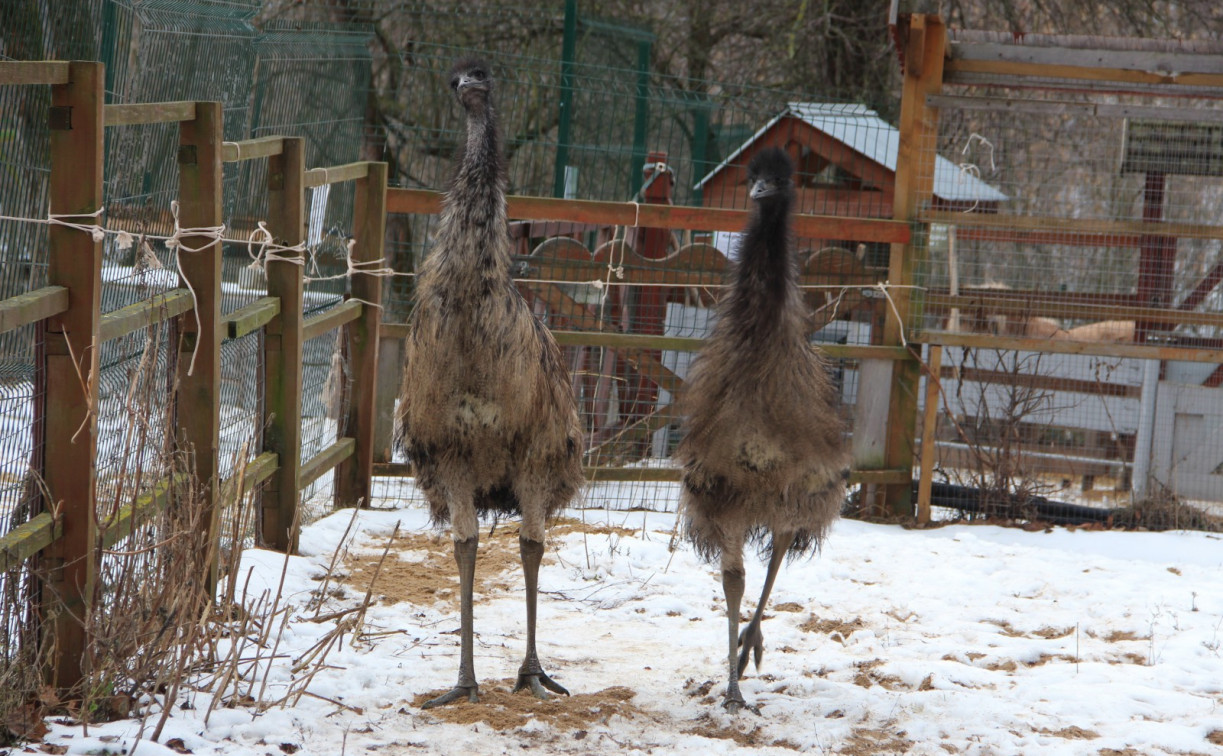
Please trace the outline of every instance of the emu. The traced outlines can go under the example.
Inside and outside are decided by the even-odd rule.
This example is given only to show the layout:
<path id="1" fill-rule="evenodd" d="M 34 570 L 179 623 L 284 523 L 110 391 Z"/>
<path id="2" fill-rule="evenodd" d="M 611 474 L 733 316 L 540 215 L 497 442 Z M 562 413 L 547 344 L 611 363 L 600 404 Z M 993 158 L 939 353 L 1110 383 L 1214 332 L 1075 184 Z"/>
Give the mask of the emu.
<path id="1" fill-rule="evenodd" d="M 722 705 L 734 714 L 747 706 L 738 686 L 750 653 L 759 667 L 763 649 L 761 617 L 783 559 L 811 553 L 819 548 L 844 499 L 848 460 L 836 393 L 821 355 L 810 345 L 807 335 L 808 315 L 799 286 L 798 266 L 789 244 L 789 218 L 793 197 L 791 160 L 782 149 L 770 148 L 759 153 L 748 165 L 748 183 L 753 209 L 710 337 L 692 365 L 681 405 L 686 431 L 675 454 L 683 469 L 681 503 L 687 539 L 707 562 L 719 557 L 728 618 L 729 680 Z M 767 536 L 771 536 L 771 553 L 763 591 L 752 619 L 739 636 L 739 611 L 745 583 L 743 548 L 749 539 L 762 549 Z"/>
<path id="2" fill-rule="evenodd" d="M 527 652 L 513 691 L 528 689 L 538 698 L 549 698 L 547 691 L 568 695 L 568 691 L 546 675 L 537 657 L 535 642 L 538 578 L 547 520 L 571 501 L 583 482 L 580 453 L 581 430 L 570 379 L 554 338 L 534 316 L 511 278 L 504 172 L 489 66 L 479 60 L 462 60 L 452 68 L 450 85 L 466 114 L 466 136 L 456 155 L 456 171 L 444 196 L 434 248 L 420 268 L 408 339 L 398 413 L 399 443 L 413 463 L 435 526 L 450 522 L 460 580 L 461 651 L 458 681 L 454 689 L 423 704 L 424 709 L 460 700 L 479 701 L 473 661 L 473 588 L 480 516 L 521 515 L 519 542 L 526 587 Z"/>

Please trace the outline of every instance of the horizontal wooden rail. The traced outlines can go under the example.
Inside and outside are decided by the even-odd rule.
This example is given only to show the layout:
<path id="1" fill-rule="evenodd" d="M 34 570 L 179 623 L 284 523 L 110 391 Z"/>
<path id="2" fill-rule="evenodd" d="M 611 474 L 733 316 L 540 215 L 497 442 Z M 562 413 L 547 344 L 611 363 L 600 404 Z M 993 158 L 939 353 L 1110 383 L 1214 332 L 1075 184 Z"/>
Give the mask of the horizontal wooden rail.
<path id="1" fill-rule="evenodd" d="M 992 314 L 1039 315 L 1094 321 L 1105 320 L 1128 320 L 1171 324 L 1194 324 L 1223 327 L 1223 313 L 1190 311 L 1164 308 L 1112 306 L 1051 300 L 1046 301 L 1036 297 L 1009 297 L 1004 290 L 998 290 L 997 294 L 989 296 L 955 296 L 932 293 L 926 294 L 925 301 L 929 307 L 943 309 L 954 307 L 971 310 L 982 309 Z"/>
<path id="2" fill-rule="evenodd" d="M 104 106 L 104 124 L 109 127 L 116 126 L 193 121 L 196 117 L 196 105 L 194 101 L 174 101 L 170 102 L 130 104 L 109 104 Z"/>
<path id="3" fill-rule="evenodd" d="M 1223 55 L 1203 51 L 1160 49 L 1123 49 L 1105 44 L 1081 47 L 1076 45 L 1018 44 L 1000 41 L 972 41 L 962 38 L 948 45 L 949 58 L 953 61 L 991 61 L 1062 68 L 1117 70 L 1146 73 L 1156 76 L 1174 76 L 1187 73 L 1206 74 L 1223 74 Z"/>
<path id="4" fill-rule="evenodd" d="M 263 452 L 248 463 L 243 476 L 243 494 L 247 494 L 269 479 L 279 466 L 279 459 L 277 454 L 273 452 Z"/>
<path id="5" fill-rule="evenodd" d="M 515 195 L 508 197 L 508 215 L 511 219 L 530 220 L 559 220 L 601 225 L 678 229 L 741 231 L 746 223 L 749 212 L 745 210 L 582 200 L 573 200 Z M 793 230 L 796 235 L 805 238 L 903 243 L 910 239 L 910 228 L 906 223 L 893 220 L 800 214 L 793 217 Z M 387 190 L 387 213 L 433 214 L 440 211 L 441 193 L 426 190 L 393 188 Z"/>
<path id="6" fill-rule="evenodd" d="M 369 162 L 362 161 L 334 166 L 309 169 L 304 172 L 304 187 L 312 188 L 364 178 L 368 176 Z"/>
<path id="7" fill-rule="evenodd" d="M 1189 122 L 1218 122 L 1219 116 L 1218 111 L 1213 109 L 1132 105 L 1050 100 L 1016 97 L 990 97 L 930 94 L 926 96 L 926 104 L 933 108 L 1013 113 L 1018 116 L 1033 114 L 1067 115 Z"/>
<path id="8" fill-rule="evenodd" d="M 0 85 L 61 85 L 69 82 L 69 63 L 65 61 L 0 61 Z"/>
<path id="9" fill-rule="evenodd" d="M 678 482 L 682 479 L 683 468 L 664 466 L 654 467 L 614 467 L 584 466 L 584 474 L 588 483 L 607 482 Z M 875 484 L 892 483 L 905 483 L 913 478 L 910 470 L 851 470 L 848 481 L 852 484 L 871 483 Z M 374 475 L 386 477 L 413 477 L 415 473 L 411 463 L 374 463 Z"/>
<path id="10" fill-rule="evenodd" d="M 279 155 L 283 153 L 283 137 L 277 136 L 271 136 L 233 142 L 222 142 L 222 162 L 235 162 Z"/>
<path id="11" fill-rule="evenodd" d="M 629 349 L 642 349 L 676 351 L 699 351 L 705 342 L 702 338 L 607 332 L 552 330 L 553 335 L 561 346 L 590 346 Z M 818 348 L 831 359 L 861 359 L 906 360 L 913 358 L 912 354 L 903 347 L 817 343 Z M 405 339 L 410 326 L 400 323 L 381 323 L 380 336 L 385 339 Z"/>
<path id="12" fill-rule="evenodd" d="M 362 301 L 349 300 L 320 314 L 304 319 L 302 327 L 302 338 L 303 342 L 323 335 L 359 318 L 363 309 Z"/>
<path id="13" fill-rule="evenodd" d="M 1103 237 L 1142 235 L 1185 238 L 1223 239 L 1223 225 L 1172 223 L 1155 223 L 1139 221 L 1096 219 L 1083 219 L 1031 216 L 995 215 L 941 211 L 925 211 L 920 216 L 920 221 L 960 227 L 1023 231 L 1039 231 L 1051 234 L 1097 235 Z M 1106 246 L 1110 243 L 1102 238 L 1100 246 Z"/>
<path id="14" fill-rule="evenodd" d="M 187 484 L 190 475 L 180 472 L 171 475 L 156 482 L 148 492 L 139 496 L 130 504 L 122 506 L 113 520 L 100 522 L 98 527 L 100 532 L 102 549 L 108 549 L 135 532 L 168 506 L 175 488 Z"/>
<path id="15" fill-rule="evenodd" d="M 971 59 L 954 57 L 944 63 L 944 72 L 947 80 L 955 82 L 957 74 L 986 74 L 1026 78 L 1065 79 L 1123 84 L 1164 85 L 1210 88 L 1223 88 L 1223 74 L 1143 70 L 1123 68 L 1000 60 Z"/>
<path id="16" fill-rule="evenodd" d="M 237 339 L 254 332 L 265 325 L 280 312 L 280 299 L 276 297 L 262 297 L 254 302 L 236 310 L 224 317 L 228 339 Z"/>
<path id="17" fill-rule="evenodd" d="M 329 446 L 303 464 L 299 473 L 298 490 L 305 489 L 328 471 L 334 468 L 353 454 L 356 446 L 355 438 L 344 437 Z"/>
<path id="18" fill-rule="evenodd" d="M 160 323 L 170 318 L 190 311 L 193 307 L 193 301 L 190 291 L 186 289 L 175 289 L 164 294 L 160 294 L 101 316 L 99 326 L 100 341 L 104 342 L 121 337 L 146 327 Z"/>
<path id="19" fill-rule="evenodd" d="M 1159 345 L 1082 342 L 1049 338 L 1006 337 L 989 334 L 952 333 L 940 332 L 916 332 L 909 335 L 909 342 L 1005 351 L 1022 351 L 1046 353 L 1073 354 L 1108 357 L 1165 360 L 1223 364 L 1223 350 Z"/>
<path id="20" fill-rule="evenodd" d="M 0 301 L 0 333 L 4 333 L 66 311 L 69 305 L 68 288 L 60 286 L 48 286 Z"/>
<path id="21" fill-rule="evenodd" d="M 62 534 L 62 525 L 56 522 L 49 513 L 44 512 L 0 536 L 0 573 L 17 569 L 26 560 L 59 539 Z"/>

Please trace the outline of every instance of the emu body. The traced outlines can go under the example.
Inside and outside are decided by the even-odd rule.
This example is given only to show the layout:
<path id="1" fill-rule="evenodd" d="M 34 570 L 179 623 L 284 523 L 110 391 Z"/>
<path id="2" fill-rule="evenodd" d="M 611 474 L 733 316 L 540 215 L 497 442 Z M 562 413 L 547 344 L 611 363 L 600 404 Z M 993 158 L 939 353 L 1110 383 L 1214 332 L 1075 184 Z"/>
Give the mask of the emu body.
<path id="1" fill-rule="evenodd" d="M 453 69 L 451 86 L 466 112 L 466 138 L 457 157 L 456 173 L 445 196 L 433 250 L 421 266 L 406 348 L 398 418 L 400 442 L 413 462 L 435 524 L 450 523 L 460 577 L 461 655 L 458 683 L 453 690 L 424 704 L 426 708 L 462 699 L 479 699 L 473 661 L 473 587 L 480 514 L 521 514 L 520 549 L 525 576 L 527 611 L 527 649 L 515 690 L 527 688 L 540 697 L 547 697 L 546 689 L 568 694 L 544 673 L 534 650 L 537 585 L 546 521 L 573 499 L 583 480 L 580 455 L 581 432 L 570 380 L 555 340 L 532 313 L 511 279 L 504 176 L 488 66 L 478 61 L 462 61 Z"/>
<path id="2" fill-rule="evenodd" d="M 723 705 L 735 712 L 746 705 L 737 685 L 751 653 L 759 667 L 763 646 L 759 622 L 783 559 L 815 551 L 840 511 L 848 462 L 837 395 L 821 355 L 808 343 L 808 316 L 798 283 L 798 266 L 789 244 L 789 220 L 793 195 L 791 162 L 782 150 L 768 149 L 752 160 L 748 172 L 753 208 L 710 338 L 692 365 L 681 405 L 686 430 L 675 456 L 684 469 L 681 502 L 686 536 L 704 558 L 720 560 L 728 612 L 729 680 Z M 743 550 L 747 541 L 763 544 L 770 537 L 771 556 L 762 595 L 750 624 L 738 635 L 739 608 L 744 588 Z"/>

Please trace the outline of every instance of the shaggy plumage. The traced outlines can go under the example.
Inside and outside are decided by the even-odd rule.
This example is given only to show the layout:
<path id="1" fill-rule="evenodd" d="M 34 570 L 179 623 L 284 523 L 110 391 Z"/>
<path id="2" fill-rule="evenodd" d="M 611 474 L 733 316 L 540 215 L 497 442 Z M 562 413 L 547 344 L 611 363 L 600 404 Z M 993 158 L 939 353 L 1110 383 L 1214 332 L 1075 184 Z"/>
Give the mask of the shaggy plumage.
<path id="1" fill-rule="evenodd" d="M 426 705 L 478 698 L 472 660 L 471 595 L 480 514 L 521 514 L 520 542 L 527 588 L 528 649 L 517 683 L 546 698 L 543 688 L 566 692 L 545 675 L 535 656 L 534 633 L 538 566 L 542 556 L 545 522 L 572 500 L 583 482 L 580 454 L 581 431 L 570 379 L 554 338 L 535 317 L 511 280 L 504 175 L 488 65 L 469 59 L 454 66 L 450 84 L 466 113 L 466 138 L 458 151 L 456 172 L 444 199 L 433 250 L 421 266 L 406 350 L 398 418 L 401 444 L 416 468 L 418 484 L 428 500 L 435 523 L 450 522 L 460 571 L 462 598 L 460 681 L 454 690 Z"/>
<path id="2" fill-rule="evenodd" d="M 728 606 L 731 675 L 724 704 L 733 711 L 745 705 L 737 685 L 751 650 L 758 666 L 763 645 L 758 625 L 778 568 L 785 557 L 815 551 L 840 511 L 848 462 L 837 395 L 822 357 L 807 341 L 808 314 L 799 287 L 798 266 L 789 246 L 789 220 L 793 198 L 791 161 L 783 151 L 775 148 L 763 150 L 749 164 L 747 179 L 754 207 L 710 337 L 691 367 L 681 405 L 686 430 L 675 456 L 684 469 L 681 504 L 687 537 L 706 560 L 720 559 Z M 765 588 L 751 624 L 737 637 L 738 615 L 744 580 L 743 551 L 746 540 L 762 542 L 771 535 L 771 560 Z"/>

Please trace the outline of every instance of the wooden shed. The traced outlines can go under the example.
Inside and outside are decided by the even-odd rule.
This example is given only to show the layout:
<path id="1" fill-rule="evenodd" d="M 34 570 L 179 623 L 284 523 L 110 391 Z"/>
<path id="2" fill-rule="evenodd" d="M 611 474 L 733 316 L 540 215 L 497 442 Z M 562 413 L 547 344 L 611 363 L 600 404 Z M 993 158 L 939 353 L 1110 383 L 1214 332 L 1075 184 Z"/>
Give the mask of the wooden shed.
<path id="1" fill-rule="evenodd" d="M 772 119 L 696 184 L 706 207 L 747 208 L 746 166 L 759 150 L 772 146 L 782 147 L 794 158 L 798 175 L 798 212 L 828 215 L 891 218 L 900 132 L 863 104 L 793 103 Z M 1007 196 L 980 179 L 970 164 L 959 165 L 944 157 L 935 157 L 933 209 L 994 214 Z"/>

